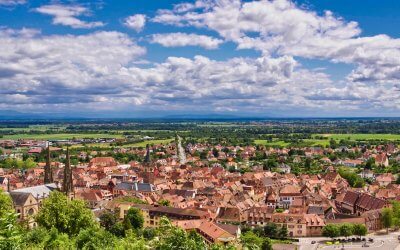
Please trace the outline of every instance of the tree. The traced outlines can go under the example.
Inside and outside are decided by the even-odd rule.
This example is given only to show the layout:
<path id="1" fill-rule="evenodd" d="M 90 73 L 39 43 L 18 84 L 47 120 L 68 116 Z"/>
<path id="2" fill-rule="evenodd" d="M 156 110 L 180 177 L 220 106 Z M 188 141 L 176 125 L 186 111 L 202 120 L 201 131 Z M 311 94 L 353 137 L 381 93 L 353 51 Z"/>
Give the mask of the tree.
<path id="1" fill-rule="evenodd" d="M 172 250 L 188 250 L 207 249 L 206 245 L 202 237 L 193 231 L 188 233 L 184 230 L 180 228 L 173 226 L 169 220 L 165 218 L 161 218 L 159 228 L 157 228 L 157 232 L 158 240 L 155 244 L 155 249 Z"/>
<path id="2" fill-rule="evenodd" d="M 343 223 L 345 224 L 340 225 L 339 232 L 340 230 L 340 235 L 346 237 L 353 235 L 353 227 L 352 225 L 348 223 Z"/>
<path id="3" fill-rule="evenodd" d="M 107 211 L 106 211 L 99 216 L 100 224 L 103 227 L 108 231 L 117 223 L 118 219 L 115 213 L 114 213 Z"/>
<path id="4" fill-rule="evenodd" d="M 141 211 L 137 208 L 131 207 L 128 211 L 126 217 L 126 218 L 130 223 L 134 229 L 140 229 L 142 228 L 144 223 L 144 219 Z"/>
<path id="5" fill-rule="evenodd" d="M 71 236 L 78 234 L 80 230 L 83 230 L 88 228 L 95 227 L 97 223 L 95 221 L 92 212 L 86 208 L 84 201 L 80 200 L 69 200 L 64 194 L 57 191 L 53 191 L 43 202 L 43 204 L 36 218 L 36 220 L 40 226 L 42 226 L 48 229 L 55 228 L 61 233 L 65 233 Z"/>
<path id="6" fill-rule="evenodd" d="M 368 230 L 367 231 L 367 227 L 363 224 L 354 224 L 353 226 L 353 230 L 354 234 L 361 237 L 361 236 L 365 236 L 366 235 Z"/>
<path id="7" fill-rule="evenodd" d="M 383 226 L 387 229 L 387 233 L 388 233 L 388 229 L 393 225 L 393 210 L 389 208 L 383 208 L 381 214 L 382 222 Z"/>
<path id="8" fill-rule="evenodd" d="M 7 212 L 0 217 L 0 250 L 17 249 L 21 249 L 23 237 L 23 234 L 21 229 L 17 224 L 17 219 L 18 215 L 16 213 L 12 212 Z"/>
<path id="9" fill-rule="evenodd" d="M 14 211 L 13 206 L 12 200 L 10 196 L 5 193 L 0 189 L 0 218 L 1 218 L 5 215 L 9 213 Z"/>
<path id="10" fill-rule="evenodd" d="M 268 224 L 264 226 L 264 235 L 271 238 L 276 238 L 278 233 L 278 229 L 276 224 L 269 222 L 270 223 L 266 223 Z"/>
<path id="11" fill-rule="evenodd" d="M 125 237 L 126 235 L 124 225 L 122 222 L 118 222 L 112 226 L 109 231 L 110 232 L 114 235 L 118 237 Z"/>
<path id="12" fill-rule="evenodd" d="M 116 241 L 115 236 L 101 228 L 89 228 L 87 229 L 81 230 L 77 237 L 76 238 L 76 247 L 79 249 L 86 249 L 90 250 L 103 249 L 112 249 L 115 247 Z"/>
<path id="13" fill-rule="evenodd" d="M 263 244 L 263 239 L 252 232 L 253 231 L 249 231 L 244 234 L 242 234 L 240 238 L 243 248 L 244 249 L 250 249 L 248 250 L 257 249 L 261 249 L 261 248 Z"/>
<path id="14" fill-rule="evenodd" d="M 340 232 L 338 226 L 334 224 L 329 224 L 325 226 L 324 227 L 322 231 L 322 235 L 326 237 L 334 238 L 339 236 L 340 234 Z"/>
<path id="15" fill-rule="evenodd" d="M 162 199 L 158 201 L 158 204 L 162 206 L 166 206 L 170 207 L 171 205 L 169 200 Z"/>
<path id="16" fill-rule="evenodd" d="M 279 238 L 283 239 L 288 237 L 288 231 L 286 226 L 283 226 L 279 228 L 278 235 L 277 234 L 278 238 Z"/>

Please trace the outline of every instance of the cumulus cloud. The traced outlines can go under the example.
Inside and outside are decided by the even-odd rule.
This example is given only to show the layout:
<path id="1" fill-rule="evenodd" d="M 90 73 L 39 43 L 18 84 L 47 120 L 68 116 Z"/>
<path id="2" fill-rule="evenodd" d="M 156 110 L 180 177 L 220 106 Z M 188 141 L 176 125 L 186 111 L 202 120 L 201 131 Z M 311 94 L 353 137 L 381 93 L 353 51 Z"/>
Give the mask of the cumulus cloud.
<path id="1" fill-rule="evenodd" d="M 310 85 L 323 86 L 330 83 L 329 77 L 325 74 L 304 69 L 290 56 L 274 58 L 265 57 L 253 58 L 235 58 L 225 61 L 218 61 L 199 55 L 193 58 L 169 57 L 162 63 L 138 67 L 136 63 L 141 61 L 146 50 L 126 35 L 118 32 L 96 32 L 83 35 L 56 35 L 46 36 L 32 30 L 4 30 L 0 35 L 0 42 L 4 48 L 0 53 L 0 61 L 5 62 L 0 68 L 0 109 L 8 105 L 25 110 L 50 107 L 55 110 L 63 108 L 84 110 L 89 108 L 99 110 L 123 107 L 160 110 L 185 110 L 189 109 L 205 111 L 220 110 L 240 110 L 269 107 L 279 103 L 285 107 L 302 104 L 299 87 L 304 87 L 303 81 Z"/>
<path id="2" fill-rule="evenodd" d="M 127 17 L 124 21 L 124 25 L 138 32 L 142 31 L 145 25 L 146 21 L 146 15 L 141 14 L 137 14 Z"/>
<path id="3" fill-rule="evenodd" d="M 215 31 L 226 40 L 235 42 L 239 49 L 256 49 L 267 55 L 273 54 L 288 55 L 309 58 L 327 59 L 332 61 L 353 64 L 357 67 L 347 78 L 351 81 L 372 81 L 381 83 L 400 80 L 400 39 L 394 39 L 384 35 L 380 35 L 369 37 L 361 37 L 361 30 L 356 22 L 348 22 L 328 11 L 321 15 L 303 7 L 301 8 L 289 0 L 257 1 L 248 2 L 237 0 L 229 0 L 213 1 L 199 0 L 194 3 L 184 3 L 177 5 L 171 10 L 159 10 L 157 14 L 151 21 L 178 26 L 190 26 L 210 29 Z"/>
<path id="4" fill-rule="evenodd" d="M 86 16 L 91 14 L 89 9 L 83 6 L 77 5 L 70 5 L 52 4 L 49 5 L 45 5 L 37 8 L 34 10 L 42 14 L 53 16 L 53 24 L 57 24 L 67 26 L 74 28 L 91 28 L 100 27 L 105 25 L 104 23 L 99 21 L 91 22 L 84 21 L 77 18 L 81 16 Z"/>
<path id="5" fill-rule="evenodd" d="M 216 49 L 223 41 L 223 40 L 208 36 L 204 35 L 200 35 L 191 33 L 190 34 L 177 32 L 179 33 L 174 33 L 156 34 L 152 35 L 151 42 L 160 44 L 166 47 L 172 47 L 195 46 L 199 46 L 208 49 Z"/>

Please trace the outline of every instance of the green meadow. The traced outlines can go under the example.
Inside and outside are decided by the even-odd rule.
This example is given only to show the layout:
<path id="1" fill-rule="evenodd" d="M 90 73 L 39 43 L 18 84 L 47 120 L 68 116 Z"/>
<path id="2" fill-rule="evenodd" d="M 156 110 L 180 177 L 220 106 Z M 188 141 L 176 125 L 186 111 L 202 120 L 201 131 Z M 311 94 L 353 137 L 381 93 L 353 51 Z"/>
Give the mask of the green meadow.
<path id="1" fill-rule="evenodd" d="M 49 134 L 29 134 L 21 133 L 19 134 L 9 135 L 5 135 L 0 139 L 11 139 L 15 140 L 20 139 L 24 139 L 45 140 L 64 140 L 76 138 L 79 139 L 88 139 L 107 138 L 123 138 L 123 135 L 119 134 L 94 134 L 86 133 L 78 134 L 80 133 L 74 134 L 65 133 Z"/>

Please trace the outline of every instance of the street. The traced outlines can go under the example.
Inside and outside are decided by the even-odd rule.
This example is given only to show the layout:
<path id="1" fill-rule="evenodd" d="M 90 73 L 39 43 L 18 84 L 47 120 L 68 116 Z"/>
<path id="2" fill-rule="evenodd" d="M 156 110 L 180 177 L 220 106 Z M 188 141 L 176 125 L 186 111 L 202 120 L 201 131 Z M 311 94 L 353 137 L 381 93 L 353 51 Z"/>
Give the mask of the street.
<path id="1" fill-rule="evenodd" d="M 344 243 L 344 245 L 340 244 L 336 245 L 328 245 L 321 242 L 328 240 L 328 241 L 332 240 L 330 238 L 320 237 L 314 237 L 312 238 L 300 238 L 298 243 L 300 250 L 311 250 L 322 249 L 326 250 L 333 249 L 343 249 L 342 247 L 344 246 L 344 249 L 352 249 L 352 250 L 359 249 L 364 249 L 367 247 L 363 247 L 364 242 L 354 242 Z M 375 242 L 367 242 L 368 246 L 367 250 L 368 249 L 375 249 L 400 250 L 400 243 L 398 237 L 400 234 L 399 232 L 395 232 L 388 235 L 379 235 L 371 234 L 366 236 L 367 239 L 372 238 Z M 312 245 L 312 241 L 316 241 L 316 243 Z"/>

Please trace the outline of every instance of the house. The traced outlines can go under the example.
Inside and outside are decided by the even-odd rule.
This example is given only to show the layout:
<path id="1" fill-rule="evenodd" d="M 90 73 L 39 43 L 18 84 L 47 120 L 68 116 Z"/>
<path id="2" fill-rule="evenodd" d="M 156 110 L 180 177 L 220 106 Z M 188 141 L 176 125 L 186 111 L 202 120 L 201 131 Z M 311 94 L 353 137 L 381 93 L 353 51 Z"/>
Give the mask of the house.
<path id="1" fill-rule="evenodd" d="M 389 166 L 389 161 L 387 155 L 384 153 L 379 153 L 381 154 L 377 154 L 374 158 L 375 158 L 375 164 L 378 166 L 382 166 L 386 167 Z"/>
<path id="2" fill-rule="evenodd" d="M 389 173 L 384 173 L 386 174 L 382 174 L 376 177 L 376 181 L 378 182 L 380 186 L 386 186 L 395 181 L 395 176 L 394 178 L 393 174 Z"/>
<path id="3" fill-rule="evenodd" d="M 343 200 L 341 201 L 336 200 L 336 205 L 339 210 L 343 213 L 352 214 L 357 214 L 359 215 L 365 212 L 378 209 L 381 209 L 388 206 L 388 202 L 383 199 L 378 198 L 374 197 L 369 194 L 356 192 L 352 191 L 347 191 L 344 196 Z"/>
<path id="4" fill-rule="evenodd" d="M 271 218 L 274 211 L 275 207 L 253 207 L 251 208 L 245 212 L 245 224 L 246 224 L 251 227 L 262 226 L 266 225 L 267 223 L 271 221 Z"/>
<path id="5" fill-rule="evenodd" d="M 36 222 L 33 220 L 34 216 L 38 213 L 39 209 L 39 201 L 31 194 L 33 193 L 23 192 L 14 192 L 14 191 L 10 193 L 11 198 L 13 202 L 13 205 L 21 221 L 27 221 L 31 228 L 37 226 Z"/>
<path id="6" fill-rule="evenodd" d="M 290 185 L 286 185 L 280 190 L 279 195 L 279 199 L 278 206 L 285 209 L 290 207 L 295 199 L 298 198 L 302 198 L 302 195 L 298 186 Z"/>
<path id="7" fill-rule="evenodd" d="M 194 209 L 185 209 L 162 206 L 155 205 L 155 206 L 143 204 L 125 203 L 120 203 L 118 207 L 120 211 L 120 219 L 124 218 L 130 208 L 133 207 L 140 209 L 144 218 L 144 227 L 158 227 L 160 223 L 160 219 L 164 216 L 173 221 L 180 220 L 195 220 L 204 219 L 208 220 L 210 218 L 210 214 L 206 211 Z"/>
<path id="8" fill-rule="evenodd" d="M 33 197 L 37 200 L 40 205 L 42 201 L 42 200 L 48 197 L 52 191 L 57 190 L 58 190 L 58 186 L 54 183 L 49 183 L 51 184 L 47 184 L 29 187 L 12 190 L 10 193 L 11 196 L 13 192 L 14 193 L 25 193 L 32 194 Z"/>
<path id="9" fill-rule="evenodd" d="M 318 216 L 314 214 L 293 214 L 277 213 L 272 215 L 271 222 L 272 222 L 281 227 L 286 227 L 288 231 L 288 235 L 291 237 L 301 237 L 322 236 L 322 230 L 325 225 L 324 220 Z"/>
<path id="10" fill-rule="evenodd" d="M 208 244 L 218 243 L 216 244 L 228 245 L 226 244 L 234 245 L 237 240 L 240 236 L 241 232 L 239 226 L 235 225 L 220 224 L 206 220 L 186 220 L 182 221 L 174 221 L 173 224 L 188 231 L 194 230 L 202 236 Z"/>
<path id="11" fill-rule="evenodd" d="M 218 223 L 231 224 L 240 224 L 244 222 L 245 220 L 245 216 L 243 212 L 237 207 L 220 207 L 218 210 L 216 220 Z"/>
<path id="12" fill-rule="evenodd" d="M 117 195 L 125 193 L 132 195 L 138 193 L 143 195 L 148 196 L 156 192 L 156 189 L 154 185 L 149 183 L 133 182 L 121 182 L 116 185 L 114 189 L 113 188 L 114 195 Z"/>

